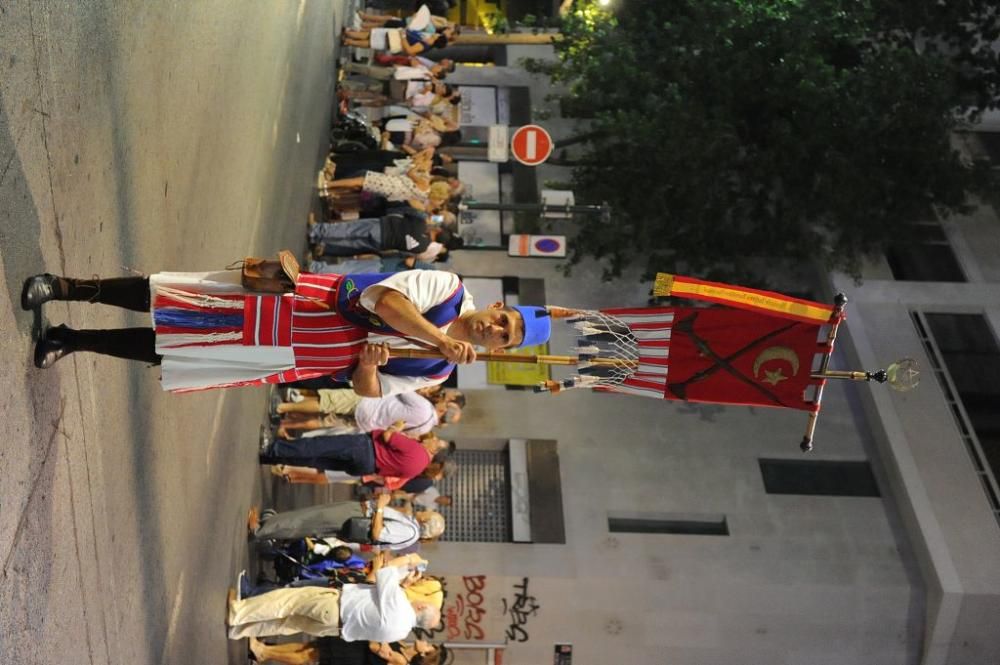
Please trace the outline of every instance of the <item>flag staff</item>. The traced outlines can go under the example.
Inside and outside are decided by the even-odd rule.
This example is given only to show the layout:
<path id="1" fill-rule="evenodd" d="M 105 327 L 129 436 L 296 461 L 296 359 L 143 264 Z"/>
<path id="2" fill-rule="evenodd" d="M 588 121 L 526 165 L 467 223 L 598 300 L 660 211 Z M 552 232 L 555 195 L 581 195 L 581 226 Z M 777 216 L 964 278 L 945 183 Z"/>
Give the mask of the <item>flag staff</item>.
<path id="1" fill-rule="evenodd" d="M 830 317 L 830 328 L 828 332 L 826 342 L 827 352 L 823 354 L 820 366 L 817 372 L 813 374 L 813 378 L 818 378 L 820 381 L 817 386 L 813 407 L 808 420 L 805 433 L 800 444 L 800 448 L 804 453 L 813 450 L 813 439 L 821 405 L 829 365 L 840 324 L 843 319 L 845 309 L 848 299 L 844 293 L 838 293 L 834 298 L 834 310 Z"/>
<path id="2" fill-rule="evenodd" d="M 476 360 L 509 363 L 574 366 L 584 363 L 601 366 L 631 368 L 636 366 L 635 362 L 630 360 L 613 358 L 582 358 L 575 356 L 551 355 L 544 355 L 536 354 L 532 355 L 495 352 L 477 352 Z M 405 358 L 425 358 L 440 359 L 445 357 L 438 349 L 390 348 L 389 353 L 390 357 Z"/>
<path id="3" fill-rule="evenodd" d="M 885 383 L 888 379 L 888 375 L 886 369 L 880 369 L 875 371 L 839 370 L 828 370 L 822 373 L 813 373 L 811 376 L 816 379 L 835 379 L 857 381 L 873 381 L 877 383 Z"/>

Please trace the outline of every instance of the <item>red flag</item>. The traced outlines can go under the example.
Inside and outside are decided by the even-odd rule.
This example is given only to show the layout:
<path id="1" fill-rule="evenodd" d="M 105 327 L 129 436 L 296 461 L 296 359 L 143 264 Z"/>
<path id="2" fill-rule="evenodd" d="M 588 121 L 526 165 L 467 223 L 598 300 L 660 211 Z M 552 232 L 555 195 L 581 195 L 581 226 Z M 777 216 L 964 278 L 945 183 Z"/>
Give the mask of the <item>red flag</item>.
<path id="1" fill-rule="evenodd" d="M 818 341 L 821 325 L 744 310 L 723 307 L 705 308 L 671 307 L 650 309 L 612 309 L 603 311 L 627 326 L 635 341 L 636 358 L 629 376 L 616 385 L 602 385 L 599 390 L 689 401 L 791 408 L 812 411 L 818 410 L 809 389 L 823 381 L 811 377 L 816 355 L 830 353 L 830 347 Z"/>
<path id="2" fill-rule="evenodd" d="M 807 388 L 818 383 L 811 376 L 815 356 L 821 349 L 818 342 L 820 326 L 730 308 L 676 308 L 671 336 L 669 374 L 664 397 L 668 399 L 815 410 L 815 406 L 806 397 Z"/>

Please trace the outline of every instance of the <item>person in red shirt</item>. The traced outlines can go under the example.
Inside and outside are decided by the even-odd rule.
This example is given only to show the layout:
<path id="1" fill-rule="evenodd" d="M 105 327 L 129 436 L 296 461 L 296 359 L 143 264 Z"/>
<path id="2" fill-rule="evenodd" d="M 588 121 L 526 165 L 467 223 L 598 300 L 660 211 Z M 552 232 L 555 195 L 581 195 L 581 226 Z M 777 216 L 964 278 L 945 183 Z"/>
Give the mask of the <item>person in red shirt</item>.
<path id="1" fill-rule="evenodd" d="M 260 464 L 284 464 L 310 467 L 323 470 L 342 471 L 355 476 L 372 475 L 387 477 L 412 478 L 420 474 L 438 453 L 453 448 L 451 444 L 432 435 L 420 440 L 414 439 L 401 433 L 403 423 L 397 423 L 391 428 L 368 433 L 313 437 L 296 441 L 276 440 L 262 448 L 259 458 Z"/>

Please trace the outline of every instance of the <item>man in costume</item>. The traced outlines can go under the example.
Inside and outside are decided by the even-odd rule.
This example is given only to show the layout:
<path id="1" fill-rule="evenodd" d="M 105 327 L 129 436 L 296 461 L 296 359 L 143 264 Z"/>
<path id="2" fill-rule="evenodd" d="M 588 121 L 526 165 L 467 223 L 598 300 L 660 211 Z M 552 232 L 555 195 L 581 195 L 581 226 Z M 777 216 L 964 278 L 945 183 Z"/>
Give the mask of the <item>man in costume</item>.
<path id="1" fill-rule="evenodd" d="M 153 327 L 110 330 L 74 330 L 63 325 L 49 328 L 35 346 L 35 365 L 46 369 L 71 352 L 88 351 L 160 365 L 162 388 L 174 392 L 289 382 L 332 374 L 352 382 L 357 393 L 374 397 L 400 393 L 443 382 L 457 364 L 476 360 L 475 344 L 492 350 L 537 344 L 547 341 L 551 328 L 547 310 L 539 307 L 507 307 L 498 302 L 479 312 L 457 276 L 448 272 L 415 270 L 397 274 L 323 275 L 300 273 L 293 293 L 269 294 L 246 291 L 240 284 L 239 270 L 206 273 L 159 273 L 146 277 L 82 280 L 43 274 L 27 279 L 22 290 L 22 308 L 32 310 L 51 300 L 96 302 L 152 313 Z M 417 347 L 438 349 L 443 359 L 389 359 L 389 347 Z"/>

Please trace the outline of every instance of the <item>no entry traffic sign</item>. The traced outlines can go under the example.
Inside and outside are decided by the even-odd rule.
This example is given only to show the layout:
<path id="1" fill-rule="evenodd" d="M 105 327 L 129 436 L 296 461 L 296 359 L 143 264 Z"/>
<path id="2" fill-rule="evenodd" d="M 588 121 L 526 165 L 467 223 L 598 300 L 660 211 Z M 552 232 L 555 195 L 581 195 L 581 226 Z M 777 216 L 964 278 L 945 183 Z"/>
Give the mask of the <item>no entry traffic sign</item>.
<path id="1" fill-rule="evenodd" d="M 524 125 L 515 131 L 511 140 L 511 150 L 514 157 L 523 164 L 533 166 L 543 163 L 550 155 L 554 146 L 554 142 L 548 132 L 539 125 Z"/>

